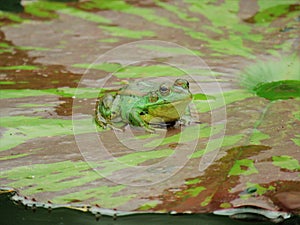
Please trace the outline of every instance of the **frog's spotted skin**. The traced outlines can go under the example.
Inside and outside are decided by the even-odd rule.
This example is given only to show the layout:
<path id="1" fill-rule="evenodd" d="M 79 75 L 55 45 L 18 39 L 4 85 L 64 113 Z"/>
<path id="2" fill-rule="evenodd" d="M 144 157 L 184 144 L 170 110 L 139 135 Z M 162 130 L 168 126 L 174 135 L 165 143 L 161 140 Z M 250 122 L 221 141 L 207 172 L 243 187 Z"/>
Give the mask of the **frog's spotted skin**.
<path id="1" fill-rule="evenodd" d="M 189 84 L 187 80 L 183 79 L 177 79 L 173 84 L 167 83 L 142 82 L 142 81 L 132 83 L 122 88 L 115 95 L 107 94 L 103 97 L 99 99 L 96 110 L 96 120 L 100 126 L 105 127 L 107 126 L 118 127 L 128 124 L 135 126 L 143 127 L 146 131 L 153 132 L 154 128 L 151 126 L 160 125 L 172 126 L 186 113 L 188 106 L 192 99 L 192 95 L 189 89 Z"/>

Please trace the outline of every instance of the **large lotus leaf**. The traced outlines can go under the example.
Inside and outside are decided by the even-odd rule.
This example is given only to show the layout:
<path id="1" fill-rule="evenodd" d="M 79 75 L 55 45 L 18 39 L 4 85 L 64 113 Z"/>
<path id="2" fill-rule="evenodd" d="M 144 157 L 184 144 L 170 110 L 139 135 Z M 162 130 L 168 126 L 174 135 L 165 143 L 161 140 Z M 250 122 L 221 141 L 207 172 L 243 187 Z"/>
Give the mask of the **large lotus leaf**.
<path id="1" fill-rule="evenodd" d="M 15 189 L 19 192 L 14 198 L 28 204 L 49 207 L 61 206 L 76 207 L 83 205 L 110 210 L 112 217 L 114 210 L 132 213 L 141 212 L 169 212 L 202 213 L 248 206 L 279 212 L 300 214 L 300 138 L 299 57 L 297 52 L 299 37 L 299 2 L 295 0 L 270 1 L 194 0 L 170 1 L 106 1 L 90 0 L 70 3 L 39 1 L 25 3 L 24 13 L 14 14 L 0 11 L 0 70 L 1 84 L 0 101 L 1 107 L 0 172 L 1 188 L 7 187 Z M 97 98 L 108 92 L 114 92 L 127 83 L 139 80 L 161 82 L 183 77 L 190 81 L 190 89 L 194 96 L 190 110 L 193 121 L 190 125 L 167 129 L 158 129 L 152 134 L 127 126 L 124 131 L 106 130 L 97 126 L 93 118 Z"/>

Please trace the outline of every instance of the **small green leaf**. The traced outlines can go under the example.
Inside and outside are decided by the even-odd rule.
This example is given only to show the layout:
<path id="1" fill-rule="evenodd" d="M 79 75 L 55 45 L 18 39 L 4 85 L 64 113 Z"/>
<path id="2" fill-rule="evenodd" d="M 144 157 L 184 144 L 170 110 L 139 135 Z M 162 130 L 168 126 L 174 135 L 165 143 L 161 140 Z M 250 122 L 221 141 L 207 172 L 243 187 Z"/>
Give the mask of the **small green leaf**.
<path id="1" fill-rule="evenodd" d="M 237 160 L 231 169 L 229 173 L 229 175 L 249 175 L 254 173 L 258 173 L 258 171 L 255 167 L 253 161 L 254 160 L 248 159 L 240 159 L 242 160 Z"/>
<path id="2" fill-rule="evenodd" d="M 284 155 L 280 156 L 274 156 L 272 157 L 273 163 L 273 165 L 277 166 L 283 169 L 294 170 L 300 170 L 300 165 L 298 160 L 293 158 L 293 157 L 287 155 Z"/>

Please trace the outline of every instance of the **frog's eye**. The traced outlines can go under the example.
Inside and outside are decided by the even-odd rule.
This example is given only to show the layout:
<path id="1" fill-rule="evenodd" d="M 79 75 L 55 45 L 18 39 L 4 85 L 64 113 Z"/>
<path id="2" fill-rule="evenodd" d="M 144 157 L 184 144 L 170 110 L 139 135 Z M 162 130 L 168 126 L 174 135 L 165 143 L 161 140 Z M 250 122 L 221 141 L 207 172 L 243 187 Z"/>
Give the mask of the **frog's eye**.
<path id="1" fill-rule="evenodd" d="M 156 92 L 152 91 L 153 92 L 150 92 L 149 98 L 149 102 L 153 103 L 157 101 L 158 100 L 158 96 Z"/>
<path id="2" fill-rule="evenodd" d="M 178 86 L 184 88 L 184 89 L 188 89 L 189 87 L 189 82 L 187 80 L 183 79 L 178 79 L 174 82 L 174 86 Z"/>
<path id="3" fill-rule="evenodd" d="M 170 89 L 166 84 L 162 84 L 159 89 L 159 90 L 161 94 L 161 95 L 165 96 L 169 94 L 170 90 Z"/>

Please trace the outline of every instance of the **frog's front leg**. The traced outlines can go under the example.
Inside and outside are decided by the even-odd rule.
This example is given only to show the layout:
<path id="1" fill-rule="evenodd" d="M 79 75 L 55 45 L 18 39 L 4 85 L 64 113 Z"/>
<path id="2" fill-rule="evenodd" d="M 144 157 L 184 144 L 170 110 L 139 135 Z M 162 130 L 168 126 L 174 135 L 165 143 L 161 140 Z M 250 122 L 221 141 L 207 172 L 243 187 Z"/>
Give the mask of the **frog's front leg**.
<path id="1" fill-rule="evenodd" d="M 110 94 L 107 94 L 99 98 L 96 109 L 96 121 L 101 127 L 106 128 L 109 124 L 111 119 L 114 118 L 115 114 L 116 114 L 113 107 L 113 104 L 115 100 L 115 98 L 114 96 Z"/>
<path id="2" fill-rule="evenodd" d="M 194 124 L 201 124 L 200 118 L 199 118 L 197 109 L 196 109 L 194 105 L 190 104 L 186 107 L 185 112 L 180 118 L 178 122 L 178 125 L 182 125 L 186 126 Z"/>
<path id="3" fill-rule="evenodd" d="M 180 118 L 178 121 L 178 124 L 181 125 L 187 126 L 190 125 L 192 119 L 189 105 L 187 108 L 186 106 L 185 112 Z"/>
<path id="4" fill-rule="evenodd" d="M 135 126 L 139 126 L 143 128 L 148 132 L 152 133 L 154 132 L 154 128 L 150 127 L 149 124 L 148 124 L 142 119 L 141 114 L 142 112 L 143 114 L 143 110 L 142 110 L 138 108 L 132 108 L 128 115 L 128 119 L 131 125 Z"/>

